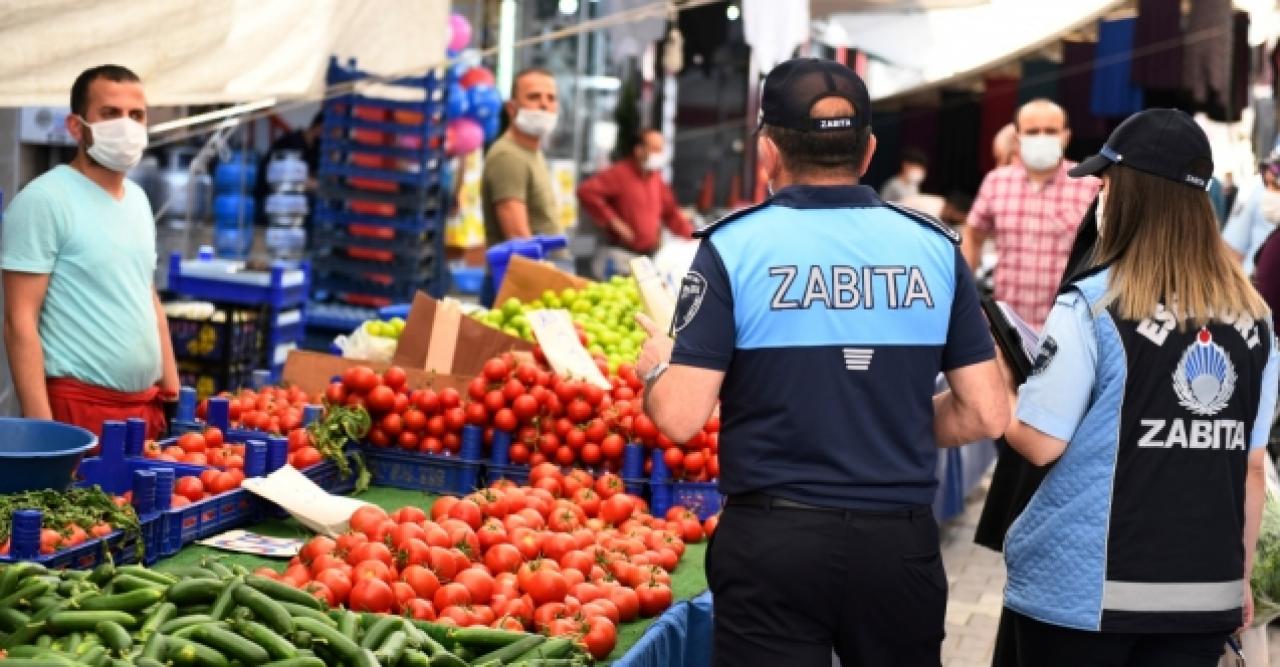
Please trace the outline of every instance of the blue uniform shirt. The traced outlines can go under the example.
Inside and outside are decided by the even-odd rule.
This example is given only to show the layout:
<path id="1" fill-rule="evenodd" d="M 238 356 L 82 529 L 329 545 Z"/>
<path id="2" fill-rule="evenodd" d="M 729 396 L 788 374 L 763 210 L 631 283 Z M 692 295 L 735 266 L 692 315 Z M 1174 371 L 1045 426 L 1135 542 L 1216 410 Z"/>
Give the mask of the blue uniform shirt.
<path id="1" fill-rule="evenodd" d="M 933 393 L 938 373 L 993 359 L 994 351 L 971 272 L 960 255 L 952 232 L 933 218 L 885 205 L 868 186 L 791 186 L 762 205 L 726 219 L 708 229 L 682 286 L 673 328 L 676 337 L 672 363 L 722 371 L 721 491 L 730 495 L 758 491 L 810 504 L 855 509 L 882 509 L 932 504 L 936 488 L 937 446 L 933 431 Z"/>

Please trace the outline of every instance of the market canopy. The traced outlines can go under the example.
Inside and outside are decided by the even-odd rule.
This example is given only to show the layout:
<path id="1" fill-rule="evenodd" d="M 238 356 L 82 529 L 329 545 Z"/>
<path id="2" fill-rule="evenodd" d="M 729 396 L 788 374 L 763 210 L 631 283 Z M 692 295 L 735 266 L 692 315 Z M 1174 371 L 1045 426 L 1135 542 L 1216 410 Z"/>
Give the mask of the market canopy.
<path id="1" fill-rule="evenodd" d="M 69 3 L 58 0 L 8 0 L 0 4 L 0 43 L 5 45 L 6 57 L 0 63 L 0 107 L 43 105 L 66 106 L 71 82 L 84 68 L 111 62 L 129 67 L 144 80 L 151 105 L 183 105 L 240 102 L 272 98 L 319 98 L 324 90 L 326 68 L 330 55 L 357 59 L 360 69 L 384 75 L 420 74 L 445 58 L 449 0 L 415 0 L 411 2 L 352 2 L 341 0 L 176 0 L 153 1 L 109 0 Z"/>
<path id="2" fill-rule="evenodd" d="M 966 77 L 1019 58 L 1059 39 L 1063 35 L 1090 23 L 1122 4 L 1124 0 L 991 0 L 987 2 L 943 1 L 864 3 L 855 11 L 840 10 L 838 2 L 814 0 L 811 9 L 815 23 L 815 38 L 830 45 L 860 49 L 870 56 L 867 81 L 873 99 L 879 100 L 914 92 Z"/>

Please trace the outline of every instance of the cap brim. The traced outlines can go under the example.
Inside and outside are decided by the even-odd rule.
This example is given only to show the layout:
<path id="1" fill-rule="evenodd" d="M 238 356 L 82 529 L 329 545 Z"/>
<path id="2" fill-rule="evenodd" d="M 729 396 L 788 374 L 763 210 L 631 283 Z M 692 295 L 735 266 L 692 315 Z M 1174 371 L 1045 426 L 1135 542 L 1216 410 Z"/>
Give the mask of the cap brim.
<path id="1" fill-rule="evenodd" d="M 1079 178 L 1087 176 L 1094 176 L 1098 174 L 1114 163 L 1109 159 L 1101 154 L 1097 154 L 1090 157 L 1080 163 L 1069 171 L 1069 176 L 1075 178 Z"/>

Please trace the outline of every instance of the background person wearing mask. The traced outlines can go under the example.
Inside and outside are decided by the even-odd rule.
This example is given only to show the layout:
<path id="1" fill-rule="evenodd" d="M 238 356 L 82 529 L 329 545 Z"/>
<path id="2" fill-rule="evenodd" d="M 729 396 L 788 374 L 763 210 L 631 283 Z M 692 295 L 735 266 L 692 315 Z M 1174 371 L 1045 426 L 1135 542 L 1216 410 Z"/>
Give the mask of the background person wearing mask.
<path id="1" fill-rule="evenodd" d="M 928 158 L 923 152 L 913 148 L 903 149 L 900 172 L 886 181 L 881 188 L 880 196 L 883 201 L 899 203 L 920 194 L 920 187 L 927 174 Z"/>
<path id="2" fill-rule="evenodd" d="M 124 174 L 139 162 L 147 144 L 147 109 L 143 86 L 135 74 L 122 66 L 106 65 L 84 71 L 73 84 L 67 131 L 79 143 L 75 158 L 32 181 L 13 200 L 0 231 L 0 266 L 3 270 L 4 334 L 9 361 L 24 417 L 69 422 L 99 434 L 103 421 L 140 417 L 148 422 L 148 437 L 160 437 L 165 427 L 162 400 L 177 400 L 179 382 L 166 317 L 153 285 L 156 253 L 152 212 L 145 193 Z"/>
<path id="3" fill-rule="evenodd" d="M 704 423 L 720 399 L 723 431 L 721 490 L 727 495 L 724 513 L 707 556 L 707 574 L 715 600 L 713 653 L 716 665 L 828 667 L 833 647 L 845 665 L 938 667 L 948 588 L 931 507 L 936 488 L 937 446 L 955 446 L 996 434 L 1008 423 L 1008 407 L 972 275 L 958 252 L 956 236 L 939 220 L 886 203 L 859 181 L 875 153 L 870 97 L 861 79 L 842 63 L 797 58 L 774 67 L 763 84 L 757 151 L 775 193 L 766 203 L 733 214 L 698 233 L 703 239 L 680 290 L 671 340 L 646 318 L 638 318 L 651 334 L 636 365 L 645 382 L 645 410 L 669 438 L 682 443 Z M 944 372 L 953 392 L 933 396 L 938 372 Z"/>
<path id="4" fill-rule="evenodd" d="M 995 298 L 1006 303 L 1036 329 L 1042 326 L 1053 303 L 1080 221 L 1097 194 L 1100 182 L 1096 179 L 1070 179 L 1067 173 L 1075 164 L 1063 158 L 1063 151 L 1070 138 L 1065 110 L 1049 100 L 1039 99 L 1024 104 L 1015 115 L 1020 162 L 995 169 L 985 177 L 968 217 L 968 234 L 964 236 L 963 249 L 968 264 L 975 269 L 980 265 L 982 246 L 987 238 L 994 237 L 997 259 L 995 273 Z"/>
<path id="5" fill-rule="evenodd" d="M 486 152 L 482 180 L 482 200 L 487 245 L 491 246 L 509 239 L 558 234 L 561 230 L 555 220 L 555 205 L 548 167 L 541 149 L 542 142 L 554 132 L 557 123 L 558 103 L 556 82 L 551 73 L 539 67 L 520 71 L 513 80 L 511 98 L 505 105 L 511 126 Z"/>
<path id="6" fill-rule="evenodd" d="M 1236 198 L 1230 215 L 1222 231 L 1222 237 L 1235 257 L 1242 265 L 1247 275 L 1253 275 L 1255 268 L 1255 260 L 1259 251 L 1275 229 L 1275 223 L 1268 219 L 1264 205 L 1270 204 L 1270 210 L 1275 211 L 1276 198 L 1267 196 L 1275 188 L 1280 171 L 1272 169 L 1273 161 L 1259 164 L 1259 174 L 1246 185 Z"/>
<path id="7" fill-rule="evenodd" d="M 1218 664 L 1228 634 L 1252 622 L 1252 598 L 1248 583 L 1263 504 L 1265 448 L 1277 392 L 1277 354 L 1269 309 L 1219 242 L 1216 222 L 1206 191 L 1213 168 L 1209 139 L 1187 114 L 1173 109 L 1152 109 L 1132 116 L 1114 131 L 1102 150 L 1070 172 L 1073 177 L 1100 175 L 1106 182 L 1096 211 L 1097 243 L 1091 271 L 1073 281 L 1054 304 L 1031 375 L 1015 397 L 1015 416 L 1004 437 L 1034 465 L 1054 465 L 1005 538 L 1006 608 L 1014 613 L 1019 663 L 1025 667 L 1211 667 Z"/>
<path id="8" fill-rule="evenodd" d="M 607 234 L 609 246 L 597 253 L 593 268 L 596 278 L 605 279 L 605 265 L 612 259 L 614 273 L 630 274 L 629 259 L 637 255 L 650 255 L 660 246 L 663 223 L 677 236 L 687 239 L 691 236 L 692 226 L 680 210 L 673 192 L 663 179 L 662 172 L 669 162 L 661 132 L 650 127 L 641 132 L 629 158 L 620 160 L 580 184 L 577 193 L 581 206 Z"/>

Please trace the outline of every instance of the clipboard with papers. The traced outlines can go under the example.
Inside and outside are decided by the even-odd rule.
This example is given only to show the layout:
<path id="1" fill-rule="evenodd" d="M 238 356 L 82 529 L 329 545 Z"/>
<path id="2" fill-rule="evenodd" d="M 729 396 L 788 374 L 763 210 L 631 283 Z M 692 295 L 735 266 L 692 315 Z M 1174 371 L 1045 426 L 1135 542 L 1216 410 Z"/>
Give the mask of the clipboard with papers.
<path id="1" fill-rule="evenodd" d="M 1017 384 L 1022 384 L 1030 376 L 1040 344 L 1040 338 L 1036 330 L 1005 303 L 984 295 L 979 302 L 986 316 L 995 341 L 1008 364 Z"/>

